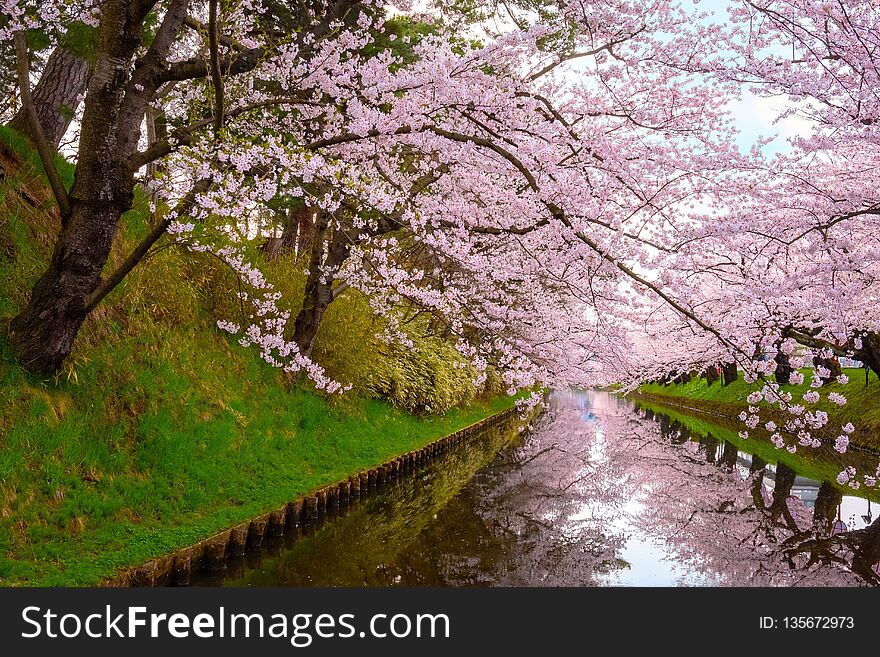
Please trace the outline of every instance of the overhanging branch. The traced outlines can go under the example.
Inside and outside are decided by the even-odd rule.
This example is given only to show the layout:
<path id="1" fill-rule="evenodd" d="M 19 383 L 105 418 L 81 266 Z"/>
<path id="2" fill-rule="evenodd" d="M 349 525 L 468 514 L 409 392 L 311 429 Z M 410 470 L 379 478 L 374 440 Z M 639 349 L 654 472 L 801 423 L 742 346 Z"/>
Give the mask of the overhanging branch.
<path id="1" fill-rule="evenodd" d="M 14 35 L 18 80 L 23 109 L 25 110 L 39 156 L 60 211 L 62 225 L 66 224 L 72 212 L 71 202 L 54 164 L 52 152 L 47 142 L 34 105 L 30 87 L 30 71 L 25 31 L 17 31 Z"/>

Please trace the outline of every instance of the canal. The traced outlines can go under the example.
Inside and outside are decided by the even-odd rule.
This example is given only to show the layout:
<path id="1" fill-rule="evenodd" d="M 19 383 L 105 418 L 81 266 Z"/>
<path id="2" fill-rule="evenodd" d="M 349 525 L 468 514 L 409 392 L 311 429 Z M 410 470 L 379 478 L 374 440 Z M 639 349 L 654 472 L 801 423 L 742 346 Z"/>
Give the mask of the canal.
<path id="1" fill-rule="evenodd" d="M 735 430 L 643 403 L 635 403 L 604 392 L 588 391 L 551 394 L 548 411 L 523 435 L 512 425 L 497 427 L 415 475 L 403 479 L 352 506 L 343 514 L 295 530 L 232 562 L 225 571 L 195 578 L 193 584 L 244 586 L 854 586 L 880 583 L 880 522 L 872 489 L 843 490 L 832 481 L 847 462 L 837 453 L 787 454 L 783 462 L 767 443 L 737 439 Z M 853 452 L 860 470 L 877 466 L 874 456 Z"/>

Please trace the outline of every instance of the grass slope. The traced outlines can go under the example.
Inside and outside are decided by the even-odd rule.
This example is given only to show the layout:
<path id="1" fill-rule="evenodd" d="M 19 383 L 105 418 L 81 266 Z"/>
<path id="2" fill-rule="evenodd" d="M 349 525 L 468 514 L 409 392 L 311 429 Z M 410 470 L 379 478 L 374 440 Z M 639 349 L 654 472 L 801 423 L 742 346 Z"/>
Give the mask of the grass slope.
<path id="1" fill-rule="evenodd" d="M 235 283 L 213 260 L 170 248 L 138 267 L 87 321 L 65 370 L 52 379 L 41 379 L 25 373 L 14 360 L 7 339 L 0 333 L 0 585 L 79 585 L 96 583 L 124 566 L 137 564 L 194 542 L 218 530 L 271 509 L 296 496 L 420 446 L 511 405 L 510 397 L 485 397 L 441 415 L 415 417 L 365 394 L 329 399 L 264 363 L 254 349 L 245 349 L 215 328 L 219 305 L 234 295 Z M 0 326 L 4 332 L 48 259 L 59 221 L 40 177 L 39 162 L 15 134 L 0 128 Z M 368 338 L 376 332 L 364 300 L 335 304 L 318 350 L 340 364 L 334 374 L 354 376 L 385 365 Z M 109 265 L 119 262 L 148 227 L 145 199 L 139 198 L 123 222 Z M 62 176 L 70 184 L 72 168 L 61 161 Z"/>

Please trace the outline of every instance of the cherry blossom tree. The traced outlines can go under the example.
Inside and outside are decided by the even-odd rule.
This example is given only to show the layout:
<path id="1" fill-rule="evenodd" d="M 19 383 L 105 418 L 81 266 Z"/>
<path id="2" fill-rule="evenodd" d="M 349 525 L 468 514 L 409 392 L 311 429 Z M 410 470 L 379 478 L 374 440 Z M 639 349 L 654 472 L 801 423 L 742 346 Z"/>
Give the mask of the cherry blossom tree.
<path id="1" fill-rule="evenodd" d="M 168 2 L 43 5 L 8 0 L 3 35 L 15 41 L 23 105 L 58 201 L 62 225 L 52 262 L 10 328 L 13 346 L 24 364 L 37 373 L 55 370 L 70 352 L 82 321 L 160 241 L 173 239 L 195 251 L 212 250 L 241 276 L 245 317 L 219 322 L 246 345 L 257 344 L 266 361 L 290 371 L 306 370 L 321 388 L 340 390 L 310 358 L 314 339 L 326 308 L 345 290 L 358 289 L 387 320 L 389 339 L 406 340 L 398 325 L 401 308 L 425 312 L 479 369 L 495 365 L 511 390 L 541 382 L 560 386 L 684 376 L 718 365 L 739 363 L 750 379 L 800 377 L 795 342 L 817 350 L 817 384 L 832 377 L 834 354 L 852 354 L 876 367 L 876 212 L 876 12 L 871 3 L 736 2 L 723 26 L 664 2 L 508 2 L 450 20 L 448 2 L 412 19 L 427 27 L 411 40 L 388 22 L 384 5 L 355 0 L 299 5 L 271 2 Z M 30 87 L 26 28 L 56 30 L 73 18 L 95 27 L 100 43 L 83 110 L 75 184 L 68 192 L 54 175 Z M 282 310 L 270 281 L 243 255 L 242 218 L 280 199 L 307 219 L 306 295 L 297 318 Z M 738 152 L 726 105 L 743 83 L 791 103 L 787 113 L 807 116 L 813 131 L 776 157 Z M 116 231 L 139 183 L 154 200 L 154 228 L 115 271 L 103 272 Z M 791 427 L 795 434 L 826 426 L 813 412 Z M 760 399 L 799 407 L 766 384 Z"/>
<path id="2" fill-rule="evenodd" d="M 86 96 L 76 180 L 70 193 L 55 184 L 63 227 L 52 263 L 12 328 L 12 341 L 23 362 L 36 372 L 56 368 L 70 350 L 82 320 L 168 231 L 198 251 L 258 204 L 281 193 L 305 199 L 337 241 L 313 254 L 310 310 L 318 315 L 342 285 L 369 292 L 377 310 L 391 314 L 400 301 L 420 306 L 441 317 L 465 354 L 478 363 L 494 362 L 513 388 L 543 380 L 567 383 L 588 381 L 598 354 L 620 336 L 613 319 L 628 315 L 624 304 L 635 294 L 654 293 L 679 312 L 687 309 L 639 271 L 652 265 L 654 254 L 671 250 L 681 218 L 674 210 L 734 155 L 722 125 L 722 83 L 696 82 L 676 63 L 701 45 L 687 30 L 688 15 L 665 4 L 598 3 L 591 8 L 565 3 L 537 18 L 526 12 L 508 29 L 469 43 L 441 31 L 415 45 L 413 61 L 402 67 L 391 49 L 364 54 L 385 26 L 381 9 L 367 3 L 316 4 L 306 17 L 291 16 L 271 5 L 241 4 L 220 11 L 211 3 L 170 2 L 123 8 L 107 3 L 88 15 L 101 36 L 96 71 Z M 254 311 L 248 326 L 223 323 L 223 328 L 242 331 L 244 343 L 258 342 L 270 363 L 320 374 L 308 358 L 308 334 L 320 317 L 297 318 L 294 341 L 284 333 L 288 318 L 274 307 L 277 297 L 266 280 L 231 247 L 217 252 L 243 275 Z M 165 170 L 154 229 L 115 272 L 100 276 L 121 214 L 129 207 L 139 170 L 159 160 Z M 143 118 L 160 97 L 168 128 L 166 138 L 144 139 Z M 286 39 L 277 29 L 286 19 L 309 27 Z M 141 43 L 142 25 L 158 24 L 149 46 Z M 420 249 L 420 267 L 403 254 Z M 20 51 L 19 66 L 26 71 L 27 57 Z"/>

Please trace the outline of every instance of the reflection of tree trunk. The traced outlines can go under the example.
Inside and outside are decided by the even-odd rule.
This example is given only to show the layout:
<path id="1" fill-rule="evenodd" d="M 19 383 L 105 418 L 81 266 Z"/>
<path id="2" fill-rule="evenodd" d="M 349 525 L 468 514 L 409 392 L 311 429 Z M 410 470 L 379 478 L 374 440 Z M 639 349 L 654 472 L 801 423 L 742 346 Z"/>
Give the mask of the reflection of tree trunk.
<path id="1" fill-rule="evenodd" d="M 671 435 L 671 424 L 670 419 L 667 415 L 657 414 L 657 421 L 659 425 L 661 436 L 664 440 L 669 440 Z"/>
<path id="2" fill-rule="evenodd" d="M 753 476 L 751 491 L 754 502 L 757 508 L 764 508 L 763 485 L 766 463 L 762 458 L 757 455 L 752 455 L 749 473 Z"/>
<path id="3" fill-rule="evenodd" d="M 837 509 L 842 499 L 843 495 L 841 491 L 827 482 L 823 482 L 819 489 L 815 503 L 813 514 L 813 525 L 816 532 L 824 536 L 829 535 L 831 531 Z"/>
<path id="4" fill-rule="evenodd" d="M 770 508 L 772 520 L 777 520 L 784 516 L 790 525 L 795 524 L 788 509 L 787 501 L 791 494 L 791 490 L 796 478 L 796 472 L 786 465 L 780 462 L 776 465 L 775 482 L 772 503 Z"/>
<path id="5" fill-rule="evenodd" d="M 738 370 L 735 362 L 731 362 L 722 364 L 722 369 L 723 385 L 726 386 L 738 379 Z"/>
<path id="6" fill-rule="evenodd" d="M 677 420 L 673 420 L 669 425 L 666 437 L 670 440 L 672 444 L 680 445 L 688 441 L 690 437 L 690 433 L 683 423 Z"/>
<path id="7" fill-rule="evenodd" d="M 706 435 L 708 436 L 700 438 L 699 443 L 700 447 L 706 455 L 706 461 L 714 465 L 717 461 L 717 453 L 718 441 L 710 435 Z"/>
<path id="8" fill-rule="evenodd" d="M 869 582 L 878 583 L 880 576 L 873 568 L 876 564 L 880 563 L 880 516 L 874 522 L 862 531 L 858 541 L 858 546 L 855 551 L 851 570 L 864 578 Z"/>
<path id="9" fill-rule="evenodd" d="M 738 451 L 735 445 L 730 442 L 725 442 L 724 445 L 723 450 L 719 464 L 726 470 L 731 471 L 735 468 L 737 460 Z"/>
<path id="10" fill-rule="evenodd" d="M 767 464 L 760 456 L 756 455 L 752 455 L 750 467 L 750 475 L 765 469 Z"/>
<path id="11" fill-rule="evenodd" d="M 81 102 L 87 86 L 91 68 L 89 62 L 61 43 L 50 55 L 39 80 L 32 93 L 34 105 L 47 142 L 56 150 Z M 26 113 L 22 108 L 9 124 L 26 137 L 33 140 Z"/>

